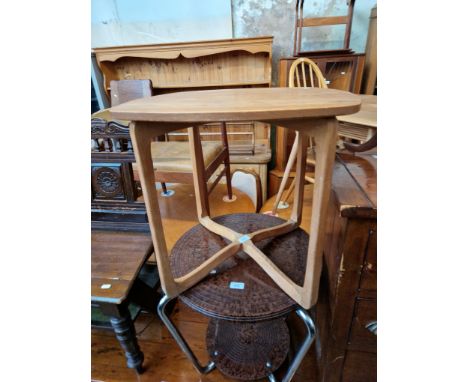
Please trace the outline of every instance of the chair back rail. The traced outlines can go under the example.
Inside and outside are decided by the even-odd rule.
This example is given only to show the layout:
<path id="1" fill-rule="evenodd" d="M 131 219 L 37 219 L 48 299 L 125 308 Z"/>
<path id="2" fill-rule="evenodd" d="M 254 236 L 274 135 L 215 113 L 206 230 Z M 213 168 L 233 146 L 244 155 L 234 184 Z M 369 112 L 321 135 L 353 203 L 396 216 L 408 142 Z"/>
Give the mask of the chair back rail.
<path id="1" fill-rule="evenodd" d="M 304 0 L 296 0 L 295 19 L 294 42 L 294 50 L 293 55 L 296 56 L 300 54 L 302 50 L 302 32 L 303 28 L 312 27 L 317 27 L 331 25 L 346 25 L 343 42 L 343 50 L 349 50 L 351 32 L 355 0 L 346 0 L 348 7 L 348 11 L 346 15 L 340 16 L 318 17 L 311 17 L 305 18 L 303 15 Z"/>
<path id="2" fill-rule="evenodd" d="M 328 88 L 325 78 L 317 65 L 312 60 L 302 57 L 295 60 L 290 67 L 288 85 L 290 88 L 299 87 L 307 88 L 309 87 Z M 306 145 L 300 146 L 298 145 L 299 139 L 299 132 L 296 132 L 295 139 L 292 148 L 275 201 L 273 205 L 272 214 L 275 215 L 282 199 L 290 173 L 299 153 L 299 150 L 307 150 Z M 296 179 L 294 179 L 291 184 L 287 192 L 283 202 L 283 206 L 287 206 L 287 201 L 294 190 L 296 186 Z M 313 138 L 309 137 L 308 145 L 313 148 Z M 306 180 L 310 182 L 312 178 L 306 176 Z"/>

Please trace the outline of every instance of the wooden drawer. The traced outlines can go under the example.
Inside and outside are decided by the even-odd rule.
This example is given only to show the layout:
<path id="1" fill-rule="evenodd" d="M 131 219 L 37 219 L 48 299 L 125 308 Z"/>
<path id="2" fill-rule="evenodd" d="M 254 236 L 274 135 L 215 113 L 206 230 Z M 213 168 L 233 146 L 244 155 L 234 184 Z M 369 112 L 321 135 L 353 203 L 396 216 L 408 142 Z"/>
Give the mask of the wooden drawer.
<path id="1" fill-rule="evenodd" d="M 357 350 L 376 353 L 377 349 L 377 335 L 375 334 L 369 329 L 369 325 L 377 321 L 377 303 L 375 299 L 363 299 L 357 298 L 355 306 L 355 312 L 352 324 L 351 331 L 348 343 L 348 349 L 353 350 Z"/>
<path id="2" fill-rule="evenodd" d="M 341 380 L 343 382 L 373 382 L 377 381 L 377 358 L 376 354 L 356 351 L 348 351 L 344 364 L 343 372 Z"/>

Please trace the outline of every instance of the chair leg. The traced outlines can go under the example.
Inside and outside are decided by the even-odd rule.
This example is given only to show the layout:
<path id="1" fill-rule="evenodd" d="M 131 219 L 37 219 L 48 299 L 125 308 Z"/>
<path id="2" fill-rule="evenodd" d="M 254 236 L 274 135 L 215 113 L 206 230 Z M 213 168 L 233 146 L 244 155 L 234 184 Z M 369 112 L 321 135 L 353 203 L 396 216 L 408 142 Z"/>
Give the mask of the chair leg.
<path id="1" fill-rule="evenodd" d="M 295 187 L 295 184 L 296 182 L 294 178 L 293 181 L 292 181 L 290 186 L 285 196 L 284 201 L 286 203 L 290 197 Z"/>
<path id="2" fill-rule="evenodd" d="M 296 314 L 301 318 L 305 325 L 307 330 L 306 338 L 304 340 L 289 366 L 287 371 L 285 375 L 281 380 L 281 382 L 290 382 L 311 346 L 315 338 L 315 326 L 313 321 L 307 311 L 301 308 L 296 309 Z M 268 376 L 269 382 L 277 382 L 277 380 L 272 373 Z"/>
<path id="3" fill-rule="evenodd" d="M 173 190 L 168 190 L 166 184 L 163 182 L 161 182 L 162 190 L 163 190 L 161 194 L 162 196 L 169 197 L 175 194 L 175 191 Z"/>
<path id="4" fill-rule="evenodd" d="M 225 164 L 226 172 L 225 170 L 226 176 L 226 181 L 228 194 L 228 198 L 231 200 L 233 197 L 231 179 L 230 164 L 229 159 L 229 155 L 230 154 L 226 155 L 227 159 L 225 159 Z"/>
<path id="5" fill-rule="evenodd" d="M 159 303 L 157 308 L 158 314 L 181 349 L 189 359 L 200 374 L 206 374 L 212 371 L 216 367 L 215 363 L 211 361 L 205 366 L 201 366 L 197 358 L 178 330 L 167 315 L 165 311 L 166 307 L 173 299 L 165 295 L 161 299 Z"/>
<path id="6" fill-rule="evenodd" d="M 298 138 L 298 132 L 296 132 L 295 139 L 291 151 L 283 176 L 278 193 L 277 194 L 274 205 L 273 204 L 272 214 L 275 215 L 277 211 L 283 193 L 293 165 L 295 161 L 297 156 L 298 144 L 299 139 Z"/>
<path id="7" fill-rule="evenodd" d="M 224 159 L 225 172 L 228 195 L 229 200 L 233 199 L 232 198 L 232 194 L 231 175 L 230 167 L 229 148 L 226 127 L 226 123 L 224 122 L 222 123 L 221 132 L 222 140 L 224 148 L 226 152 Z"/>
<path id="8" fill-rule="evenodd" d="M 136 370 L 140 375 L 143 371 L 143 364 L 144 356 L 140 349 L 137 341 L 135 329 L 128 310 L 127 308 L 125 312 L 121 317 L 114 316 L 110 318 L 110 321 L 116 336 L 123 350 L 124 350 L 127 361 L 127 366 Z"/>
<path id="9" fill-rule="evenodd" d="M 193 179 L 197 206 L 197 213 L 198 217 L 210 216 L 208 188 L 207 185 L 208 179 L 206 179 L 206 170 L 204 164 L 202 146 L 198 126 L 193 126 L 195 127 L 188 128 L 190 149 L 192 161 L 193 161 L 194 169 Z"/>

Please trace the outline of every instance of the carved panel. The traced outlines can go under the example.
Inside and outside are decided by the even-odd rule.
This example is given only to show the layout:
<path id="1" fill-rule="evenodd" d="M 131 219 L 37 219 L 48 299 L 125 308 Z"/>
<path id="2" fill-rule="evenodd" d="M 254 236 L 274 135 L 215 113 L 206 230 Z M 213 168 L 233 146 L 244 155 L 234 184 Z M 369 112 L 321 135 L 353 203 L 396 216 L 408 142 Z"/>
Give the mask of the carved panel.
<path id="1" fill-rule="evenodd" d="M 124 191 L 121 169 L 121 164 L 108 164 L 104 165 L 96 163 L 92 165 L 92 190 L 94 199 L 124 200 L 126 199 Z"/>
<path id="2" fill-rule="evenodd" d="M 117 138 L 130 138 L 129 128 L 128 125 L 123 124 L 116 121 L 108 121 L 102 118 L 95 118 L 97 117 L 91 119 L 91 130 L 92 138 L 99 138 L 103 137 L 108 138 L 112 137 Z"/>

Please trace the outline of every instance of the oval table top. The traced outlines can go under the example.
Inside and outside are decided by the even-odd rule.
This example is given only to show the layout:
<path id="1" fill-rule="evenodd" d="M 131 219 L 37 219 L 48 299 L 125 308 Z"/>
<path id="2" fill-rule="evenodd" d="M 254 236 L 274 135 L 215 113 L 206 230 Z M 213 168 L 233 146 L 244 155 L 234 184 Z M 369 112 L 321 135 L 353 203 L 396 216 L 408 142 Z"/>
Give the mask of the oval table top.
<path id="1" fill-rule="evenodd" d="M 360 110 L 361 98 L 351 93 L 333 89 L 309 88 L 250 88 L 246 89 L 228 89 L 180 92 L 138 99 L 110 108 L 112 118 L 123 120 L 165 122 L 198 122 L 196 123 L 227 121 L 242 121 L 249 120 L 262 121 L 303 118 L 328 117 L 355 113 Z"/>
<path id="2" fill-rule="evenodd" d="M 360 111 L 354 114 L 345 115 L 337 117 L 338 121 L 360 125 L 376 129 L 377 127 L 377 96 L 371 95 L 358 95 L 362 102 Z"/>

